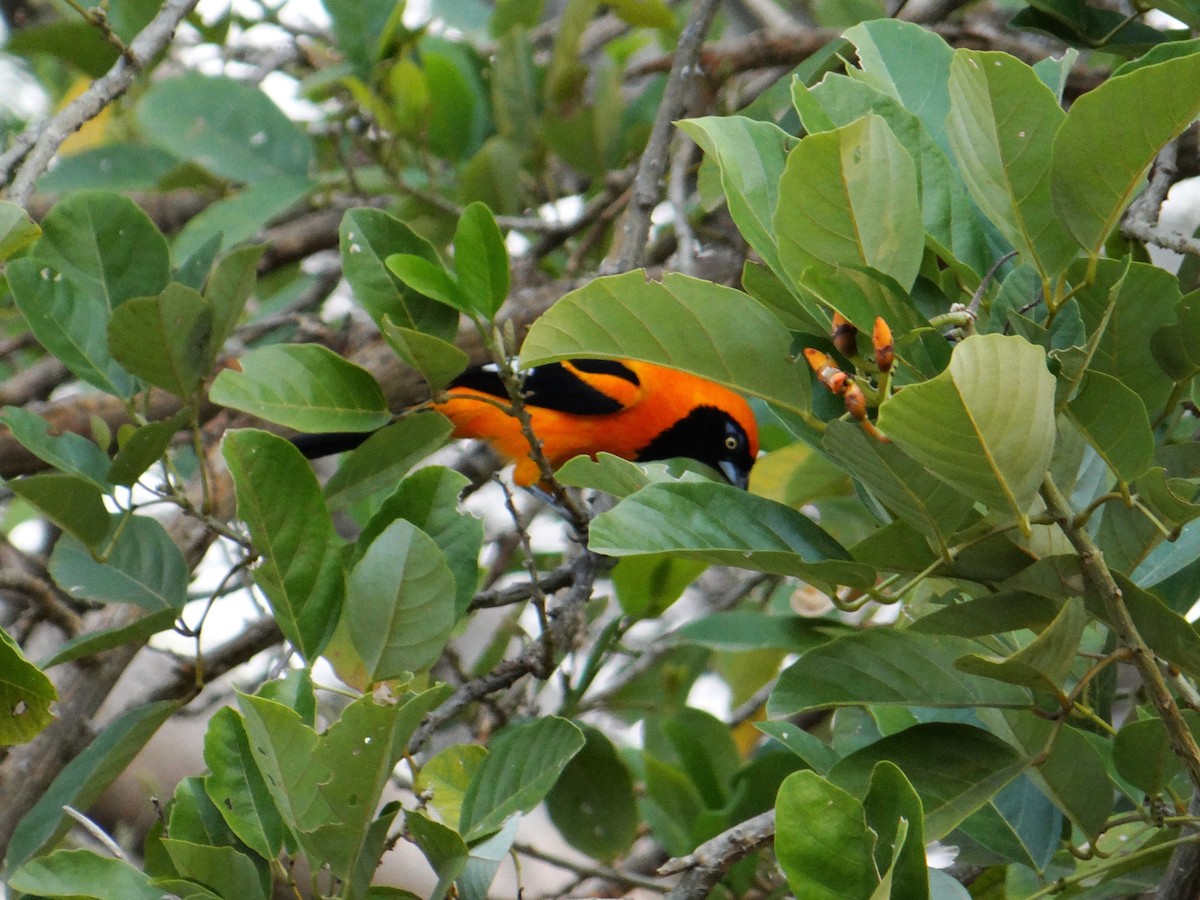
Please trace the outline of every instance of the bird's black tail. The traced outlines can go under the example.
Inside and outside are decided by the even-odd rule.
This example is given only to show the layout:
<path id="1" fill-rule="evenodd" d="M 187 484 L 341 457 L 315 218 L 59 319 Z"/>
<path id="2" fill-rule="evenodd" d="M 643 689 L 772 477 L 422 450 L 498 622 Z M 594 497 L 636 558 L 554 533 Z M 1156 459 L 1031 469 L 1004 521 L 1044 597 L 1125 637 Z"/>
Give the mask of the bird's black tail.
<path id="1" fill-rule="evenodd" d="M 370 431 L 363 432 L 340 432 L 299 434 L 290 439 L 306 459 L 316 459 L 357 448 L 376 432 Z"/>

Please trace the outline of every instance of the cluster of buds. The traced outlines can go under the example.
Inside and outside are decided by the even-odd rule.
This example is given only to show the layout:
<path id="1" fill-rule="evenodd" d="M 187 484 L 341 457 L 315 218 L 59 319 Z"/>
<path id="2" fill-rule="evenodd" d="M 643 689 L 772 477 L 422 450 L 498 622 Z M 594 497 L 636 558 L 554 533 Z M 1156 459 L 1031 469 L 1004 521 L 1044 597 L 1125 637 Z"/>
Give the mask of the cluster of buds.
<path id="1" fill-rule="evenodd" d="M 818 378 L 830 391 L 843 397 L 846 410 L 873 437 L 881 441 L 889 440 L 869 421 L 867 398 L 860 384 L 850 375 L 840 369 L 832 356 L 814 348 L 805 348 L 804 355 Z M 879 374 L 878 391 L 886 394 L 886 388 L 895 360 L 895 348 L 890 328 L 881 317 L 876 317 L 873 330 L 874 366 Z M 830 338 L 837 349 L 846 357 L 857 356 L 857 328 L 839 313 L 834 313 Z"/>

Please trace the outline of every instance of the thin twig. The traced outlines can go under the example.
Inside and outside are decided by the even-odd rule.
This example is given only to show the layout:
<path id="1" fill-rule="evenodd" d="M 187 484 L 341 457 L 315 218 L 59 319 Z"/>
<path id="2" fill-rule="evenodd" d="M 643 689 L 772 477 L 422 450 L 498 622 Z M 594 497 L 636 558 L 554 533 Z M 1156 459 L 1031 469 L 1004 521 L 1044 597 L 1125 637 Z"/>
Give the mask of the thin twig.
<path id="1" fill-rule="evenodd" d="M 0 160 L 0 179 L 7 180 L 11 166 L 21 161 L 8 193 L 9 199 L 23 207 L 28 203 L 37 181 L 46 170 L 59 147 L 71 134 L 106 108 L 112 101 L 125 92 L 148 63 L 170 43 L 179 24 L 194 8 L 199 0 L 167 0 L 156 16 L 128 45 L 128 52 L 119 57 L 107 73 L 97 79 L 79 96 L 48 121 L 36 127 L 37 135 L 31 140 L 22 135 L 14 145 L 25 148 L 26 152 L 13 158 Z"/>
<path id="2" fill-rule="evenodd" d="M 614 882 L 639 887 L 659 893 L 666 893 L 667 889 L 658 881 L 643 875 L 623 871 L 607 866 L 599 865 L 591 862 L 571 860 L 548 852 L 534 845 L 518 842 L 512 848 L 518 853 L 585 877 L 601 878 Z"/>
<path id="3" fill-rule="evenodd" d="M 674 122 L 684 110 L 690 80 L 700 75 L 698 60 L 703 40 L 720 5 L 720 0 L 696 0 L 676 46 L 670 72 L 645 150 L 642 155 L 634 181 L 632 198 L 616 231 L 612 251 L 601 268 L 601 274 L 621 273 L 636 268 L 642 264 L 650 226 L 650 217 L 661 196 L 660 184 L 668 164 L 668 155 Z"/>

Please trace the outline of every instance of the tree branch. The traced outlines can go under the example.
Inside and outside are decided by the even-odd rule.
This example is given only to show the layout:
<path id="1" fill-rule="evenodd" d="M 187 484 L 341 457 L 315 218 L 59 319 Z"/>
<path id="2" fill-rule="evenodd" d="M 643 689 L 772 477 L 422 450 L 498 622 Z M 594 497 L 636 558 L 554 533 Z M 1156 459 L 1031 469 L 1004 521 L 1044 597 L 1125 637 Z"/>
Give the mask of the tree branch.
<path id="1" fill-rule="evenodd" d="M 667 896 L 667 900 L 704 900 L 731 865 L 772 840 L 775 833 L 775 811 L 772 809 L 743 822 L 702 844 L 686 856 L 672 859 L 659 868 L 658 874 L 663 876 L 686 872 L 683 878 Z"/>
<path id="2" fill-rule="evenodd" d="M 36 127 L 36 137 L 31 140 L 21 135 L 14 146 L 25 148 L 25 152 L 10 159 L 0 159 L 0 180 L 8 181 L 11 166 L 21 162 L 8 192 L 9 199 L 25 207 L 33 193 L 35 183 L 45 171 L 63 141 L 125 92 L 145 66 L 168 46 L 180 22 L 195 6 L 198 0 L 168 0 L 155 17 L 128 45 L 128 52 L 119 57 L 107 73 L 94 81 L 85 91 L 47 122 Z"/>

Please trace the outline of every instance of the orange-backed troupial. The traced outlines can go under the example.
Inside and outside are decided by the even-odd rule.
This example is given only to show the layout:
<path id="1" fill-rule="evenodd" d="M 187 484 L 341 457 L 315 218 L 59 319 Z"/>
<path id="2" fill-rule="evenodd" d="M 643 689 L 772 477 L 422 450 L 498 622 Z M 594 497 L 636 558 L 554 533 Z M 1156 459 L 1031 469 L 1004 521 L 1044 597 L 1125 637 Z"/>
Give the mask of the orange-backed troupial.
<path id="1" fill-rule="evenodd" d="M 538 366 L 526 373 L 523 391 L 533 430 L 542 443 L 543 454 L 553 468 L 576 456 L 607 452 L 629 460 L 643 462 L 684 456 L 712 466 L 734 485 L 745 489 L 758 449 L 757 425 L 750 407 L 741 396 L 704 378 L 665 367 L 631 360 L 576 359 Z M 446 400 L 433 406 L 454 422 L 454 437 L 485 439 L 505 458 L 516 462 L 514 481 L 523 486 L 533 485 L 541 476 L 516 418 L 505 411 L 509 398 L 498 373 L 485 366 L 464 372 L 449 387 Z M 370 436 L 364 432 L 300 436 L 294 442 L 310 458 L 350 449 Z"/>

